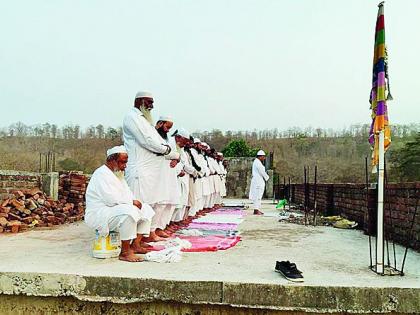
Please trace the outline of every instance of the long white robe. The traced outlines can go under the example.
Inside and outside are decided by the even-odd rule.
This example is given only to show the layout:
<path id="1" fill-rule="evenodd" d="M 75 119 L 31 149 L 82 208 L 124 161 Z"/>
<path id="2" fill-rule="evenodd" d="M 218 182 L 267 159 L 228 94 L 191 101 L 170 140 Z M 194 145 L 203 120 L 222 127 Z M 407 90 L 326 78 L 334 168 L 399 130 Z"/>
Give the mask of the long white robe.
<path id="1" fill-rule="evenodd" d="M 169 158 L 178 158 L 179 154 L 175 152 L 171 152 L 170 156 L 163 156 L 167 149 L 165 140 L 159 135 L 154 126 L 149 123 L 138 109 L 133 107 L 124 118 L 123 125 L 123 134 L 124 144 L 128 152 L 129 157 L 126 170 L 126 179 L 136 198 L 151 205 L 158 204 L 177 204 L 179 197 L 179 190 L 177 181 L 173 174 L 174 170 L 169 167 Z"/>
<path id="2" fill-rule="evenodd" d="M 221 189 L 220 193 L 221 197 L 225 197 L 227 195 L 226 186 L 226 179 L 227 171 L 225 167 L 224 166 L 222 161 L 219 161 L 219 166 L 222 172 L 221 175 Z"/>
<path id="3" fill-rule="evenodd" d="M 129 215 L 136 223 L 140 220 L 151 220 L 154 214 L 153 208 L 143 202 L 142 210 L 133 205 L 134 196 L 124 179 L 120 179 L 105 165 L 104 165 L 95 170 L 89 182 L 86 193 L 85 223 L 90 227 L 97 230 L 101 236 L 106 236 L 109 232 L 109 224 L 112 217 L 124 215 Z"/>
<path id="4" fill-rule="evenodd" d="M 203 155 L 198 153 L 197 149 L 191 148 L 190 150 L 193 157 L 196 163 L 201 169 L 198 173 L 198 178 L 194 182 L 193 186 L 194 198 L 195 198 L 193 207 L 190 210 L 189 214 L 193 216 L 198 211 L 202 210 L 204 205 L 204 186 L 207 192 L 209 189 L 209 185 L 206 176 L 209 172 L 206 162 Z"/>
<path id="5" fill-rule="evenodd" d="M 263 196 L 265 188 L 265 183 L 269 178 L 268 174 L 266 173 L 265 168 L 264 166 L 260 160 L 256 158 L 253 163 L 252 168 L 252 176 L 249 195 L 249 199 L 253 200 L 254 204 L 258 207 L 260 206 L 260 202 Z"/>

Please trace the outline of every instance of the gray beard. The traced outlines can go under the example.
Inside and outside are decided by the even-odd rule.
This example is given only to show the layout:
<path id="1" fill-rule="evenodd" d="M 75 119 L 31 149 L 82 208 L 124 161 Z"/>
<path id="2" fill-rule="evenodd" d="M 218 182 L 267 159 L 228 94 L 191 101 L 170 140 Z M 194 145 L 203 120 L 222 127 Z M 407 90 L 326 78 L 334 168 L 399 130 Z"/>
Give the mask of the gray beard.
<path id="1" fill-rule="evenodd" d="M 114 170 L 113 172 L 116 177 L 121 181 L 125 180 L 124 179 L 125 174 L 124 171 L 118 170 Z"/>
<path id="2" fill-rule="evenodd" d="M 139 109 L 140 111 L 143 115 L 146 120 L 152 125 L 154 125 L 153 120 L 151 113 L 152 112 L 148 109 L 146 109 L 142 104 Z"/>

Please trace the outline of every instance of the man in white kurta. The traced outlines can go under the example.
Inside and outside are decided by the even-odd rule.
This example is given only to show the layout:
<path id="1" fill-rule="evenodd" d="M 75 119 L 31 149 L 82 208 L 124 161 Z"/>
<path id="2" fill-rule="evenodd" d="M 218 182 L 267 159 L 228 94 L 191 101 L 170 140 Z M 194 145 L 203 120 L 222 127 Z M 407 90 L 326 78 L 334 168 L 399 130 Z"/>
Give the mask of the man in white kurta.
<path id="1" fill-rule="evenodd" d="M 249 199 L 253 201 L 254 213 L 256 215 L 263 215 L 263 212 L 260 211 L 261 207 L 261 201 L 264 193 L 265 187 L 265 183 L 269 178 L 268 174 L 266 173 L 265 168 L 263 162 L 265 159 L 265 153 L 262 149 L 257 152 L 257 156 L 253 163 L 252 168 L 252 176 L 249 195 Z"/>
<path id="2" fill-rule="evenodd" d="M 135 199 L 124 178 L 123 173 L 127 163 L 128 157 L 126 150 L 122 145 L 108 150 L 106 164 L 95 170 L 89 182 L 86 193 L 86 202 L 85 221 L 88 226 L 98 231 L 101 236 L 106 236 L 111 231 L 118 231 L 120 235 L 122 249 L 119 258 L 122 260 L 133 262 L 141 261 L 141 258 L 135 255 L 135 254 L 148 252 L 142 245 L 141 241 L 143 236 L 148 236 L 150 231 L 150 225 L 154 212 L 150 206 Z"/>
<path id="3" fill-rule="evenodd" d="M 178 163 L 177 167 L 179 171 L 178 174 L 178 182 L 181 192 L 180 199 L 178 204 L 174 212 L 171 220 L 173 224 L 178 226 L 180 222 L 184 220 L 185 216 L 185 213 L 187 210 L 189 202 L 190 182 L 190 177 L 196 177 L 197 173 L 184 149 L 185 146 L 191 142 L 189 132 L 182 128 L 177 130 L 173 138 L 176 144 L 177 149 L 180 154 L 180 163 Z"/>
<path id="4" fill-rule="evenodd" d="M 147 241 L 156 241 L 163 240 L 156 233 L 162 218 L 163 213 L 170 210 L 171 205 L 176 204 L 179 197 L 179 189 L 176 181 L 167 181 L 171 173 L 169 161 L 179 159 L 179 154 L 173 151 L 167 143 L 163 140 L 154 127 L 150 112 L 153 107 L 153 96 L 147 92 L 138 92 L 135 99 L 133 108 L 128 112 L 123 121 L 123 135 L 124 143 L 130 157 L 127 166 L 126 175 L 126 179 L 136 198 L 137 198 L 149 204 L 155 212 L 152 222 L 150 236 Z"/>
<path id="5" fill-rule="evenodd" d="M 156 234 L 159 236 L 167 238 L 169 234 L 175 231 L 169 226 L 172 217 L 174 213 L 179 200 L 182 193 L 181 189 L 179 185 L 178 176 L 183 176 L 182 166 L 180 164 L 180 160 L 171 160 L 167 162 L 169 167 L 168 169 L 166 181 L 173 183 L 178 185 L 178 197 L 175 203 L 167 204 L 166 210 L 162 214 L 161 218 L 157 224 L 158 228 Z M 172 151 L 180 153 L 180 151 L 175 142 L 174 137 L 169 137 L 169 133 L 173 125 L 173 119 L 168 116 L 160 116 L 155 126 L 156 129 L 163 140 L 170 146 Z"/>
<path id="6" fill-rule="evenodd" d="M 218 161 L 219 167 L 221 171 L 221 192 L 220 190 L 221 204 L 222 202 L 223 197 L 226 197 L 227 193 L 226 192 L 226 181 L 227 171 L 223 163 L 223 153 L 219 152 L 218 153 Z"/>
<path id="7" fill-rule="evenodd" d="M 196 187 L 196 209 L 193 210 L 194 216 L 201 215 L 205 207 L 207 201 L 210 194 L 210 183 L 209 178 L 210 174 L 210 170 L 208 167 L 207 160 L 205 159 L 204 152 L 207 146 L 203 146 L 199 139 L 194 139 L 197 155 L 193 155 L 195 159 L 197 164 L 199 165 L 201 169 L 198 180 L 195 181 Z"/>

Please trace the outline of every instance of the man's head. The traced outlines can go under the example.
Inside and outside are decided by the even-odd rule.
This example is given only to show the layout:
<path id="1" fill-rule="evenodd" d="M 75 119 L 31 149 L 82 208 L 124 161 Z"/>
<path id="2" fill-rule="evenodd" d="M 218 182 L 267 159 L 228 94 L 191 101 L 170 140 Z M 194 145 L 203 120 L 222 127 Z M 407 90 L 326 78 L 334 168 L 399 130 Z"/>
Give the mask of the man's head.
<path id="1" fill-rule="evenodd" d="M 157 122 L 155 126 L 156 129 L 161 136 L 162 138 L 167 139 L 168 137 L 167 133 L 168 134 L 170 130 L 173 126 L 173 121 L 171 118 L 167 117 L 161 116 Z"/>
<path id="2" fill-rule="evenodd" d="M 138 92 L 136 95 L 134 103 L 134 107 L 135 107 L 141 111 L 141 112 L 149 123 L 153 124 L 153 120 L 151 114 L 151 110 L 154 108 L 153 103 L 154 105 L 154 100 L 152 94 L 148 92 Z"/>
<path id="3" fill-rule="evenodd" d="M 263 150 L 259 150 L 257 153 L 257 158 L 262 162 L 264 162 L 265 158 L 266 160 L 266 155 L 264 151 Z"/>
<path id="4" fill-rule="evenodd" d="M 191 141 L 189 132 L 182 128 L 181 128 L 175 132 L 175 141 L 180 148 L 182 148 L 189 145 Z"/>
<path id="5" fill-rule="evenodd" d="M 124 146 L 117 146 L 108 150 L 107 153 L 106 166 L 112 171 L 113 171 L 116 176 L 121 179 L 124 177 L 124 171 L 126 167 L 128 159 L 128 155 L 126 150 Z"/>

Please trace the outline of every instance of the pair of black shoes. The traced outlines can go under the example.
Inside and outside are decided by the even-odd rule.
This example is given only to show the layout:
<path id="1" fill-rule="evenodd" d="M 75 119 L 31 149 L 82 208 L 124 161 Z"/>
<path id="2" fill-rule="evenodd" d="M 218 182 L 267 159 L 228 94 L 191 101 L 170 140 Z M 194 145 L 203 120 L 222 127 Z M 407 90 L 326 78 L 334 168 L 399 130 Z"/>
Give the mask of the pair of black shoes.
<path id="1" fill-rule="evenodd" d="M 297 267 L 295 263 L 292 263 L 288 261 L 276 261 L 275 271 L 283 275 L 287 280 L 295 282 L 303 282 L 304 280 L 302 274 L 302 273 Z"/>

